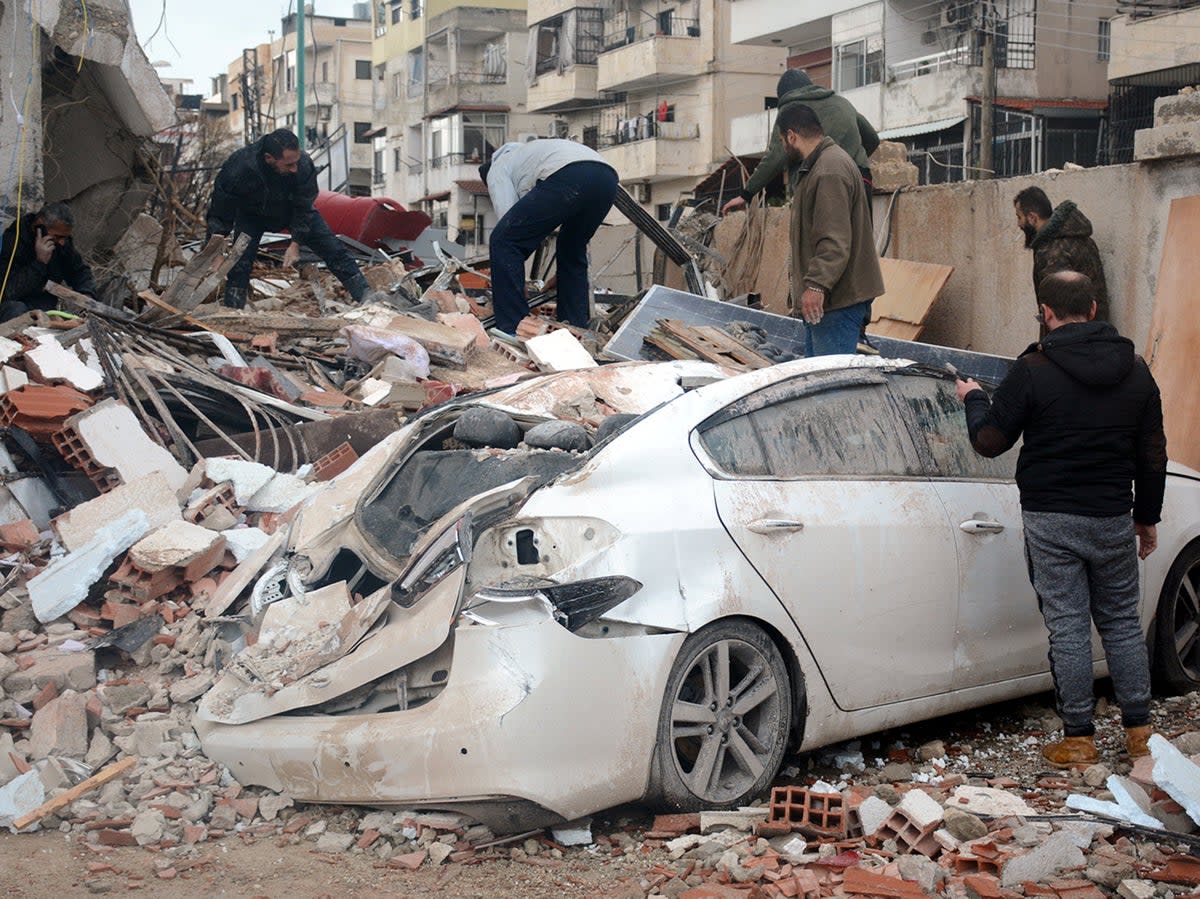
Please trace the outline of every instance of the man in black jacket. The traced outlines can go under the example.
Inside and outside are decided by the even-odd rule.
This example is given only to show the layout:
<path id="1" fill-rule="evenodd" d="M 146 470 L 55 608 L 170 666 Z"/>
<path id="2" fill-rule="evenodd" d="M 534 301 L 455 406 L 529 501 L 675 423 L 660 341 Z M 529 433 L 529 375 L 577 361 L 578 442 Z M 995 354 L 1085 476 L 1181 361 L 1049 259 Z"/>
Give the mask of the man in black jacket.
<path id="1" fill-rule="evenodd" d="M 341 281 L 355 301 L 362 301 L 371 288 L 342 243 L 336 238 L 313 205 L 318 193 L 315 168 L 309 156 L 301 151 L 297 135 L 286 129 L 279 129 L 232 154 L 218 173 L 207 215 L 208 234 L 228 235 L 235 232 L 248 234 L 251 239 L 246 251 L 227 275 L 224 305 L 242 309 L 246 302 L 251 270 L 263 232 L 289 229 L 292 240 L 284 254 L 283 265 L 292 266 L 299 260 L 300 246 L 304 245 L 318 255 Z"/>
<path id="2" fill-rule="evenodd" d="M 1038 286 L 1038 300 L 1049 335 L 1023 352 L 990 400 L 974 380 L 959 381 L 957 393 L 964 403 L 971 442 L 975 450 L 986 457 L 999 456 L 1025 435 L 1015 474 L 1021 497 L 1028 567 L 1050 638 L 1050 665 L 1065 738 L 1042 749 L 1046 760 L 1059 768 L 1093 765 L 1099 758 L 1094 739 L 1091 636 L 1092 620 L 1100 634 L 1132 758 L 1148 755 L 1150 680 L 1146 646 L 1140 623 L 1138 558 L 1146 558 L 1155 548 L 1165 486 L 1167 455 L 1159 390 L 1145 362 L 1110 324 L 1094 321 L 1097 291 L 1085 274 L 1065 271 L 1048 275 Z"/>
<path id="3" fill-rule="evenodd" d="M 67 203 L 50 203 L 36 213 L 28 214 L 13 223 L 5 230 L 0 248 L 0 279 L 5 279 L 0 307 L 0 321 L 7 321 L 35 309 L 45 311 L 57 308 L 58 299 L 44 289 L 48 281 L 60 283 L 79 293 L 95 298 L 96 292 L 92 273 L 74 246 L 72 238 L 73 216 Z"/>

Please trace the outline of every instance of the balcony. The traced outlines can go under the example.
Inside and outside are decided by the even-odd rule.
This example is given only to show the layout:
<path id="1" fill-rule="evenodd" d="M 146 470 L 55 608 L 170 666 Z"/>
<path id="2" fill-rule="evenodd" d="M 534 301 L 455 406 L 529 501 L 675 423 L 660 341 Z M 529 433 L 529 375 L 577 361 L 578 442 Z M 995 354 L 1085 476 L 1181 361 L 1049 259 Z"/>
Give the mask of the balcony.
<path id="1" fill-rule="evenodd" d="M 763 110 L 758 112 L 735 117 L 730 121 L 730 140 L 729 147 L 733 154 L 739 156 L 763 154 L 768 145 L 774 125 L 777 110 Z"/>
<path id="2" fill-rule="evenodd" d="M 530 112 L 552 112 L 565 108 L 570 108 L 593 103 L 597 98 L 597 66 L 576 64 L 562 72 L 550 71 L 538 75 L 535 83 L 527 88 L 527 104 Z"/>
<path id="3" fill-rule="evenodd" d="M 582 5 L 590 5 L 582 3 L 578 0 L 528 0 L 527 9 L 527 21 L 532 25 L 563 14 Z"/>
<path id="4" fill-rule="evenodd" d="M 706 159 L 701 159 L 698 124 L 690 122 L 651 122 L 650 136 L 638 137 L 647 130 L 637 131 L 636 125 L 631 133 L 627 122 L 602 134 L 600 152 L 605 161 L 617 170 L 622 181 L 644 181 L 657 182 L 702 175 Z"/>
<path id="5" fill-rule="evenodd" d="M 432 112 L 451 108 L 463 104 L 503 103 L 506 96 L 507 76 L 505 72 L 494 73 L 477 70 L 461 70 L 454 72 L 436 71 L 431 69 L 429 82 L 426 88 L 428 96 L 428 109 Z"/>
<path id="6" fill-rule="evenodd" d="M 603 50 L 598 58 L 598 89 L 604 91 L 634 90 L 656 87 L 694 77 L 702 73 L 706 64 L 700 56 L 699 38 L 701 33 L 698 20 L 670 16 L 615 30 L 605 34 Z"/>

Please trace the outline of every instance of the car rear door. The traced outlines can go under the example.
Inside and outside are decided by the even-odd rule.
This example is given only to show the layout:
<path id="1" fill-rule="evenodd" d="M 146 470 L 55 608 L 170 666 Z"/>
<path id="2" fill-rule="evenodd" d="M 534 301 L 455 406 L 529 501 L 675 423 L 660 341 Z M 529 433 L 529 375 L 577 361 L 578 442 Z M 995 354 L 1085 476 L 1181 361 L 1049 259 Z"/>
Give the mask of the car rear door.
<path id="1" fill-rule="evenodd" d="M 937 491 L 949 515 L 958 561 L 958 587 L 957 634 L 952 685 L 956 690 L 1048 671 L 1047 635 L 1027 571 L 1019 495 L 1014 479 L 1018 446 L 993 460 L 980 456 L 971 448 L 963 407 L 955 393 L 954 382 L 919 370 L 899 370 L 889 375 L 891 389 L 905 415 Z"/>
<path id="2" fill-rule="evenodd" d="M 956 563 L 949 523 L 935 488 L 924 476 L 916 449 L 878 371 L 850 371 L 831 376 L 801 378 L 777 384 L 735 402 L 703 423 L 692 436 L 693 447 L 713 478 L 718 515 L 730 536 L 786 607 L 809 647 L 838 705 L 845 709 L 857 709 L 944 692 L 949 689 L 956 605 Z"/>

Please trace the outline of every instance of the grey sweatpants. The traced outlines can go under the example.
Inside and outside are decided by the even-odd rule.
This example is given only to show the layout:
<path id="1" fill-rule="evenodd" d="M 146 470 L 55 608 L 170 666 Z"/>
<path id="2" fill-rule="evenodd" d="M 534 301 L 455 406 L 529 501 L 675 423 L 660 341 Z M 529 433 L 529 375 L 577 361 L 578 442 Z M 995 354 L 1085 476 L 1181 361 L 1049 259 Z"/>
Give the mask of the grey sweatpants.
<path id="1" fill-rule="evenodd" d="M 1090 623 L 1094 621 L 1101 638 L 1124 726 L 1131 727 L 1149 724 L 1150 678 L 1147 649 L 1139 618 L 1139 578 L 1133 522 L 1129 515 L 1099 518 L 1060 513 L 1023 511 L 1025 545 L 1031 578 L 1049 634 L 1049 656 L 1059 713 L 1067 736 L 1081 736 L 1095 733 L 1092 721 L 1094 704 Z"/>

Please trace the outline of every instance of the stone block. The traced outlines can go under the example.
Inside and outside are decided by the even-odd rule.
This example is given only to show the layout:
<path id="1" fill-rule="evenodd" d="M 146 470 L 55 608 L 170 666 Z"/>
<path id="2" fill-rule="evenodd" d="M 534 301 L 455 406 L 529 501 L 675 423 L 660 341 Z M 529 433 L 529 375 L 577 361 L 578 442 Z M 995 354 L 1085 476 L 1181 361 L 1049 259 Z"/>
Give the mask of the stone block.
<path id="1" fill-rule="evenodd" d="M 871 165 L 872 181 L 872 190 L 883 193 L 891 192 L 900 188 L 917 186 L 919 182 L 919 170 L 914 163 L 906 162 L 885 162 Z"/>
<path id="2" fill-rule="evenodd" d="M 1200 120 L 1195 121 L 1178 121 L 1147 129 L 1137 130 L 1134 135 L 1134 161 L 1144 161 L 1191 156 L 1200 153 Z"/>
<path id="3" fill-rule="evenodd" d="M 1041 845 L 1027 853 L 1011 858 L 1004 865 L 1001 877 L 1003 886 L 1011 886 L 1028 881 L 1035 882 L 1045 880 L 1057 871 L 1078 867 L 1085 864 L 1085 857 L 1083 853 L 1068 834 L 1059 832 L 1051 835 Z"/>
<path id="4" fill-rule="evenodd" d="M 30 753 L 32 758 L 39 759 L 51 756 L 65 756 L 82 760 L 89 750 L 86 696 L 71 690 L 54 699 L 33 715 L 30 731 Z"/>
<path id="5" fill-rule="evenodd" d="M 104 684 L 97 690 L 104 706 L 115 715 L 124 715 L 130 708 L 147 706 L 153 693 L 149 685 L 140 681 L 111 685 Z"/>
<path id="6" fill-rule="evenodd" d="M 99 529 L 130 509 L 141 509 L 145 514 L 150 528 L 156 528 L 180 517 L 179 505 L 174 492 L 161 472 L 155 471 L 142 477 L 120 485 L 96 498 L 80 504 L 51 521 L 51 525 L 68 551 L 74 551 L 84 546 Z"/>
<path id="7" fill-rule="evenodd" d="M 224 540 L 220 534 L 201 526 L 177 518 L 156 529 L 133 545 L 129 551 L 129 556 L 136 565 L 149 573 L 173 567 L 185 567 L 212 549 L 220 541 L 223 550 Z M 196 576 L 201 576 L 208 571 L 201 571 Z"/>
<path id="8" fill-rule="evenodd" d="M 1002 817 L 1012 815 L 1024 817 L 1035 815 L 1036 811 L 1015 794 L 996 788 L 965 785 L 956 788 L 946 803 L 947 808 L 953 807 L 979 815 Z"/>
<path id="9" fill-rule="evenodd" d="M 1155 100 L 1154 107 L 1154 123 L 1155 127 L 1177 123 L 1191 122 L 1200 120 L 1200 91 L 1186 94 L 1177 94 L 1160 97 Z"/>

